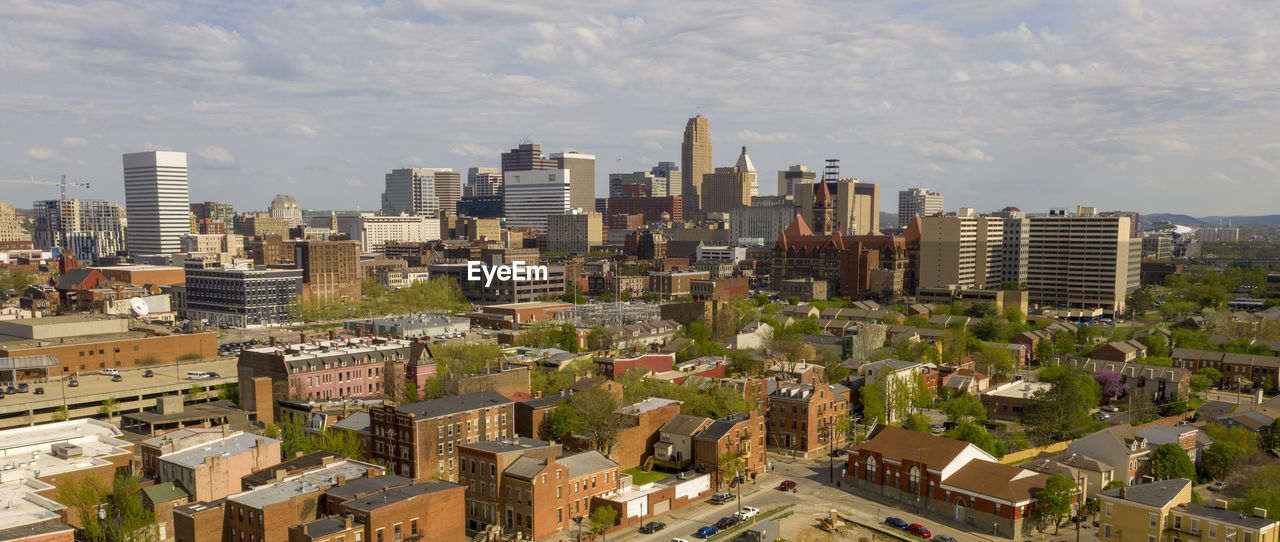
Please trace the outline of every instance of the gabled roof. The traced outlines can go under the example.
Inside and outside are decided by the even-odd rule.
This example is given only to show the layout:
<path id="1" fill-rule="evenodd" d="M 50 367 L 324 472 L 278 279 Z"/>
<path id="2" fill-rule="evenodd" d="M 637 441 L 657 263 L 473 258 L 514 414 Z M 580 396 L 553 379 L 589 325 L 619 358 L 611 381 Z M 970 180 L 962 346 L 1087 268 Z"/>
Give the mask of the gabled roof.
<path id="1" fill-rule="evenodd" d="M 857 449 L 879 453 L 885 458 L 897 461 L 906 460 L 919 461 L 923 449 L 923 461 L 931 468 L 941 471 L 972 445 L 966 442 L 912 431 L 892 426 L 881 425 L 869 440 L 860 445 Z M 975 447 L 975 451 L 994 462 L 995 458 Z"/>
<path id="2" fill-rule="evenodd" d="M 694 440 L 704 441 L 717 442 L 739 424 L 750 419 L 750 413 L 736 413 L 718 419 L 705 429 L 694 436 Z"/>
<path id="3" fill-rule="evenodd" d="M 1033 499 L 1032 491 L 1043 488 L 1049 475 L 1021 468 L 978 459 L 970 461 L 942 482 L 942 486 L 955 488 L 1001 500 L 1011 505 L 1028 502 Z"/>
<path id="4" fill-rule="evenodd" d="M 573 455 L 559 458 L 557 462 L 568 469 L 568 477 L 572 479 L 586 476 L 606 470 L 618 467 L 617 463 L 595 450 L 592 450 Z"/>
<path id="5" fill-rule="evenodd" d="M 160 503 L 178 499 L 187 498 L 189 495 L 184 489 L 172 482 L 167 482 L 142 488 L 143 492 L 152 503 Z"/>
<path id="6" fill-rule="evenodd" d="M 1171 504 L 1181 491 L 1191 485 L 1190 480 L 1178 478 L 1131 486 L 1110 489 L 1102 491 L 1100 495 L 1121 499 L 1121 492 L 1125 493 L 1124 500 L 1153 507 L 1162 508 Z"/>
<path id="7" fill-rule="evenodd" d="M 398 406 L 396 410 L 400 412 L 413 415 L 415 419 L 429 419 L 447 415 L 461 413 L 483 408 L 500 406 L 513 403 L 511 400 L 493 391 L 486 391 L 477 393 L 449 397 Z"/>
<path id="8" fill-rule="evenodd" d="M 788 236 L 812 236 L 813 234 L 811 229 L 801 216 L 797 215 L 783 233 L 782 239 L 784 239 Z"/>
<path id="9" fill-rule="evenodd" d="M 660 430 L 663 433 L 669 433 L 678 435 L 691 436 L 695 435 L 699 429 L 710 423 L 710 419 L 705 417 L 682 414 L 678 414 L 662 426 Z"/>
<path id="10" fill-rule="evenodd" d="M 547 466 L 547 460 L 543 459 L 535 459 L 529 456 L 521 456 L 509 464 L 503 472 L 506 475 L 525 480 L 531 480 Z"/>

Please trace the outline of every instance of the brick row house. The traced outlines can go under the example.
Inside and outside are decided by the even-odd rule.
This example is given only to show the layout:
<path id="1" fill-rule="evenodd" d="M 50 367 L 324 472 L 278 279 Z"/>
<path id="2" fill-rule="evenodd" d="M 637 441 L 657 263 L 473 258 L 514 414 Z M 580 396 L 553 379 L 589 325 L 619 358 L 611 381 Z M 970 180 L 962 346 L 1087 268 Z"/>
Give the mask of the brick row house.
<path id="1" fill-rule="evenodd" d="M 453 481 L 458 480 L 458 452 L 461 445 L 503 439 L 514 435 L 514 402 L 493 391 L 475 393 L 396 406 L 379 405 L 369 409 L 372 448 L 367 451 L 371 460 L 387 465 L 389 472 L 417 480 L 438 479 Z"/>
<path id="2" fill-rule="evenodd" d="M 745 481 L 764 473 L 767 466 L 767 454 L 766 425 L 764 417 L 757 411 L 747 413 L 736 413 L 717 419 L 693 436 L 693 459 L 698 471 L 712 474 L 712 488 L 723 489 L 731 485 L 732 481 L 721 474 L 720 459 L 731 452 L 741 461 L 741 475 Z"/>
<path id="3" fill-rule="evenodd" d="M 826 384 L 811 384 L 781 383 L 768 395 L 768 417 L 769 444 L 783 450 L 789 450 L 807 455 L 818 452 L 834 443 L 844 443 L 844 435 L 837 435 L 837 421 L 848 416 L 849 410 L 848 388 Z"/>
<path id="4" fill-rule="evenodd" d="M 619 465 L 595 450 L 558 458 L 535 458 L 531 456 L 520 456 L 503 472 L 505 492 L 501 496 L 504 502 L 502 525 L 507 529 L 522 533 L 526 538 L 539 539 L 559 533 L 565 533 L 574 525 L 573 518 L 587 518 L 593 508 L 593 499 L 616 491 L 619 487 Z"/>
<path id="5" fill-rule="evenodd" d="M 1244 382 L 1250 382 L 1253 386 L 1266 387 L 1270 384 L 1271 389 L 1280 389 L 1280 357 L 1261 355 L 1221 352 L 1179 348 L 1174 348 L 1171 355 L 1173 366 L 1185 369 L 1193 373 L 1202 368 L 1212 368 L 1222 373 L 1222 381 L 1219 383 L 1223 388 L 1237 386 L 1237 379 Z"/>
<path id="6" fill-rule="evenodd" d="M 847 459 L 846 482 L 864 491 L 876 493 L 895 500 L 918 512 L 930 512 L 956 523 L 972 526 L 998 536 L 1017 540 L 1029 536 L 1033 521 L 1028 521 L 1031 515 L 1035 492 L 1042 488 L 1049 475 L 998 463 L 995 458 L 970 443 L 911 431 L 891 426 L 879 426 L 864 443 L 851 450 Z"/>

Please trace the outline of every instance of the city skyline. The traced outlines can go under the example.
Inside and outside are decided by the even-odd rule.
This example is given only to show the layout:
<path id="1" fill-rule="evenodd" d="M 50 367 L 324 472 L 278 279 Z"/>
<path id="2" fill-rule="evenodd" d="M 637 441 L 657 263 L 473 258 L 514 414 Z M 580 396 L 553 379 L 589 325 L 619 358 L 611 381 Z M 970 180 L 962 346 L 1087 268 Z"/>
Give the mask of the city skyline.
<path id="1" fill-rule="evenodd" d="M 229 6 L 163 3 L 146 10 L 122 5 L 11 4 L 0 7 L 6 51 L 0 75 L 15 83 L 0 92 L 7 122 L 0 132 L 3 179 L 67 175 L 92 181 L 92 189 L 71 188 L 68 197 L 125 201 L 119 156 L 156 147 L 188 152 L 191 201 L 226 201 L 243 210 L 264 209 L 276 193 L 293 195 L 303 208 L 377 210 L 385 174 L 392 169 L 496 167 L 503 151 L 531 138 L 548 154 L 572 150 L 596 156 L 595 194 L 608 194 L 607 174 L 649 170 L 660 161 L 680 162 L 681 130 L 699 112 L 710 120 L 714 167 L 730 167 L 745 144 L 762 176 L 799 164 L 818 171 L 826 158 L 841 158 L 842 174 L 881 185 L 886 194 L 925 185 L 947 196 L 947 211 L 964 206 L 990 212 L 1010 204 L 1032 212 L 1087 204 L 1103 210 L 1237 215 L 1272 214 L 1268 203 L 1280 196 L 1280 134 L 1275 130 L 1280 76 L 1266 52 L 1278 49 L 1274 32 L 1280 9 L 1270 4 L 1144 4 L 1136 2 L 1060 5 L 926 4 L 749 3 L 520 6 L 477 3 L 304 8 L 270 4 Z M 50 187 L 6 185 L 2 199 L 20 208 L 55 197 Z"/>

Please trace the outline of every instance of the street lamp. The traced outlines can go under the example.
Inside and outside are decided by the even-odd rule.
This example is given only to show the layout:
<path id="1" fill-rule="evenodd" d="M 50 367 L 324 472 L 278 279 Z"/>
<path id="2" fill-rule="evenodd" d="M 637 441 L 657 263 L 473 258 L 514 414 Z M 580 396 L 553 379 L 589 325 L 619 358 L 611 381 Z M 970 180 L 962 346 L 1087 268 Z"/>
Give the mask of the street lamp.
<path id="1" fill-rule="evenodd" d="M 578 526 L 577 540 L 581 542 L 581 530 L 583 519 L 583 517 L 576 517 L 571 520 Z"/>

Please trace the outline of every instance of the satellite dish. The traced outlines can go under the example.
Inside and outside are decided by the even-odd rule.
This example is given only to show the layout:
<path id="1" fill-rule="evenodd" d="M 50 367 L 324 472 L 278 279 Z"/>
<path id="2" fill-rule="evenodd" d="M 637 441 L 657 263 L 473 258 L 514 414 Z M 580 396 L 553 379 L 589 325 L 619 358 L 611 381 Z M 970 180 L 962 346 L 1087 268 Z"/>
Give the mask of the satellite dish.
<path id="1" fill-rule="evenodd" d="M 133 313 L 139 317 L 147 315 L 149 312 L 149 308 L 146 302 L 140 298 L 135 298 L 130 299 L 130 306 Z"/>

